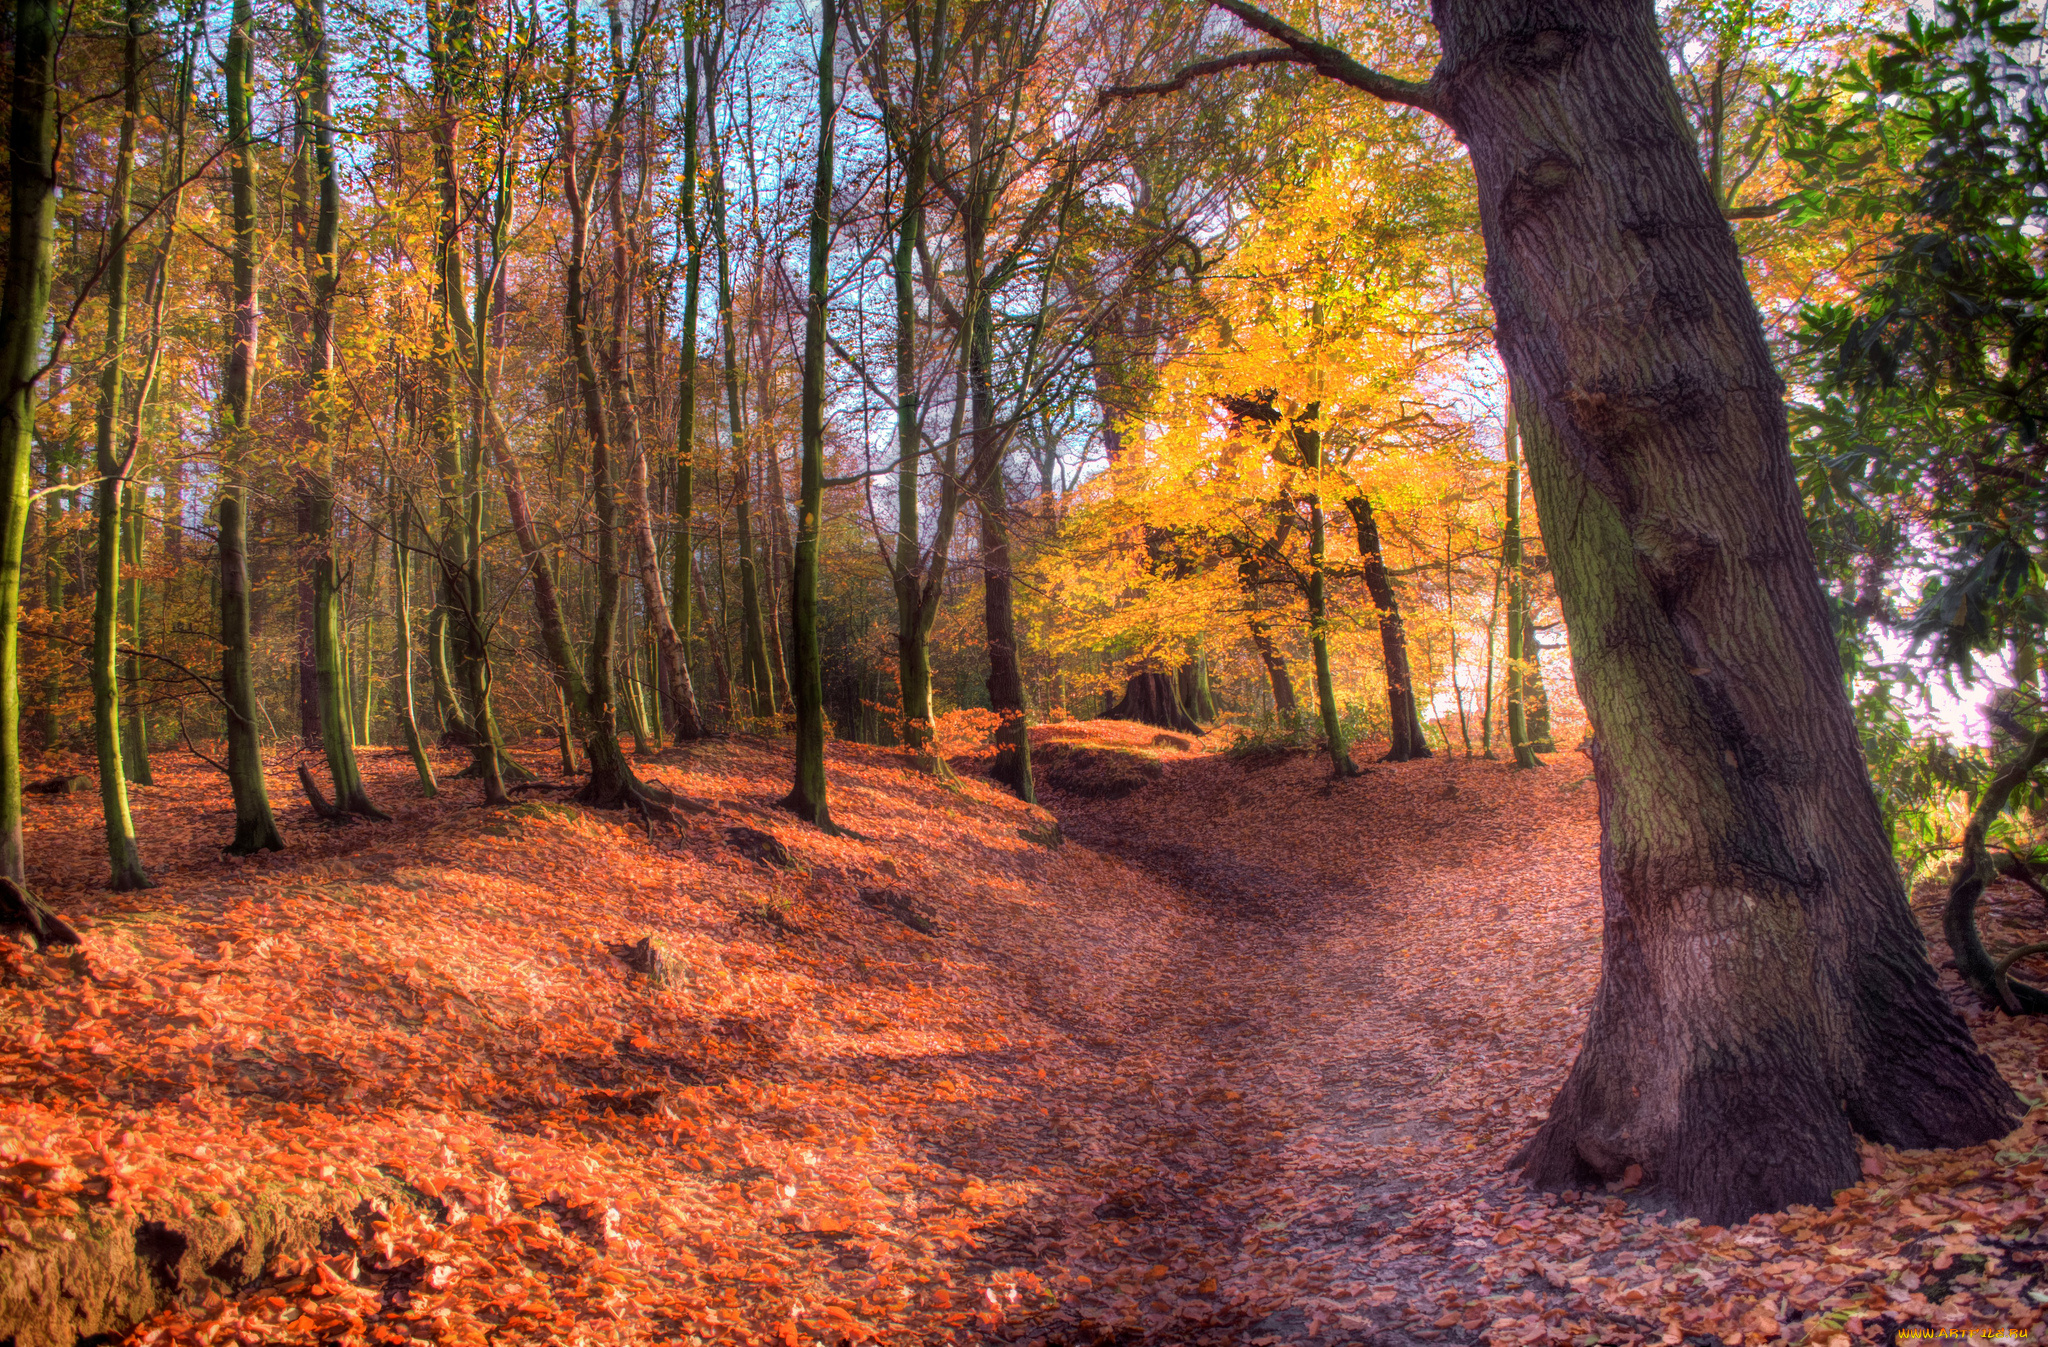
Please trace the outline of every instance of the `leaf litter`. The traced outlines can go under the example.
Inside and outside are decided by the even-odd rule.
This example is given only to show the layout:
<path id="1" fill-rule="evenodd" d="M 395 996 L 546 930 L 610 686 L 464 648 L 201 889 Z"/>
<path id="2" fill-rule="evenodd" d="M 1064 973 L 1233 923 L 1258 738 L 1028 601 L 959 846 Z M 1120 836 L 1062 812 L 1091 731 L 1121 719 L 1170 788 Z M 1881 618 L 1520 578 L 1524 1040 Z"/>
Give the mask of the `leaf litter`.
<path id="1" fill-rule="evenodd" d="M 1895 1339 L 1900 1328 L 2041 1337 L 2048 1264 L 2048 1035 L 2040 1023 L 1968 1011 L 1977 1037 L 2032 1108 L 2002 1143 L 1946 1153 L 1865 1148 L 1865 1181 L 1824 1210 L 1797 1208 L 1725 1230 L 1642 1210 L 1627 1192 L 1543 1195 L 1505 1171 L 1569 1068 L 1599 970 L 1597 818 L 1583 759 L 1566 753 L 1530 773 L 1475 759 L 1380 765 L 1338 784 L 1311 755 L 1241 763 L 1143 727 L 1097 721 L 1034 733 L 1156 763 L 1127 795 L 1045 796 L 1059 822 L 970 776 L 945 788 L 883 749 L 831 746 L 835 838 L 776 812 L 788 765 L 779 746 L 742 738 L 672 750 L 642 770 L 712 807 L 678 827 L 650 828 L 560 802 L 482 811 L 460 788 L 420 801 L 403 754 L 366 754 L 368 779 L 394 823 L 330 829 L 288 812 L 290 852 L 238 862 L 214 859 L 226 793 L 198 764 L 166 754 L 137 808 L 161 887 L 128 896 L 101 892 L 90 796 L 30 803 L 32 882 L 82 928 L 82 955 L 34 955 L 1 944 L 0 1258 L 121 1214 L 174 1223 L 286 1193 L 400 1181 L 410 1199 L 365 1205 L 320 1248 L 278 1258 L 233 1295 L 177 1305 L 135 1329 L 130 1342 L 969 1343 L 1840 1342 Z M 1990 895 L 1988 933 L 2038 926 L 2032 895 L 2010 884 Z"/>

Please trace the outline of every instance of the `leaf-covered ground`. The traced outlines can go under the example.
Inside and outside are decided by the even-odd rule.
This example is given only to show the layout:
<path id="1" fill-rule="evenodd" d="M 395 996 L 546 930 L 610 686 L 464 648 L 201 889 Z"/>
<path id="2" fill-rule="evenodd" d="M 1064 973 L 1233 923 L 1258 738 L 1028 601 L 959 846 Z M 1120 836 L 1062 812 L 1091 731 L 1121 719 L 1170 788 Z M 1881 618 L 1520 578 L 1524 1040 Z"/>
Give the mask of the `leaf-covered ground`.
<path id="1" fill-rule="evenodd" d="M 1598 971 L 1594 793 L 1576 754 L 1522 775 L 1482 760 L 1383 765 L 1335 786 L 1312 756 L 1237 762 L 1128 725 L 1042 729 L 1065 846 L 1048 817 L 971 778 L 949 790 L 907 773 L 893 752 L 833 745 L 833 813 L 854 835 L 828 838 L 774 810 L 788 771 L 781 747 L 740 739 L 671 752 L 643 769 L 711 808 L 676 828 L 649 829 L 539 793 L 517 809 L 479 810 L 466 782 L 421 801 L 398 754 L 365 760 L 392 823 L 324 829 L 273 779 L 293 849 L 278 857 L 224 861 L 225 792 L 207 769 L 167 756 L 138 810 L 161 887 L 135 896 L 101 893 L 95 796 L 31 801 L 32 878 L 85 932 L 83 957 L 0 948 L 0 1264 L 122 1218 L 234 1224 L 281 1194 L 381 1193 L 230 1297 L 193 1297 L 138 1329 L 133 1342 L 1466 1342 L 1882 1340 L 1905 1328 L 2041 1335 L 2048 1284 L 2048 1026 L 1973 1013 L 1974 1029 L 2034 1111 L 2005 1144 L 1947 1153 L 1867 1152 L 1865 1182 L 1825 1210 L 1800 1209 L 1724 1231 L 1638 1209 L 1627 1194 L 1533 1194 L 1503 1171 L 1568 1068 Z M 1993 946 L 2041 926 L 2037 900 L 2015 887 L 1994 893 Z M 659 986 L 620 955 L 651 935 L 673 976 Z M 1104 790 L 1076 746 L 1136 753 Z"/>

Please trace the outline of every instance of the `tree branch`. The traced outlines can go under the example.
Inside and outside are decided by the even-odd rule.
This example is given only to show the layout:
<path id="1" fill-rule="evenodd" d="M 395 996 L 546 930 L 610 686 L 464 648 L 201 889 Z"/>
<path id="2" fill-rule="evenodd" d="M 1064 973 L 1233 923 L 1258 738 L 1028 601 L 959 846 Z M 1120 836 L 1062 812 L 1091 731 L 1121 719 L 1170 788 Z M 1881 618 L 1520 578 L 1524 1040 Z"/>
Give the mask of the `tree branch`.
<path id="1" fill-rule="evenodd" d="M 1743 206 L 1726 207 L 1722 212 L 1725 219 L 1732 221 L 1738 221 L 1771 218 L 1783 212 L 1789 199 L 1781 199 L 1777 201 Z"/>
<path id="2" fill-rule="evenodd" d="M 1243 52 L 1190 64 L 1175 72 L 1171 78 L 1161 82 L 1138 85 L 1106 86 L 1097 91 L 1097 106 L 1104 106 L 1116 99 L 1162 95 L 1178 91 L 1197 79 L 1233 69 L 1281 63 L 1306 63 L 1307 59 L 1290 48 L 1280 47 Z"/>
<path id="3" fill-rule="evenodd" d="M 1421 109 L 1449 122 L 1434 82 L 1419 83 L 1390 76 L 1365 66 L 1334 47 L 1316 40 L 1244 0 L 1210 0 L 1211 5 L 1232 14 L 1248 27 L 1282 43 L 1321 74 L 1386 101 Z"/>

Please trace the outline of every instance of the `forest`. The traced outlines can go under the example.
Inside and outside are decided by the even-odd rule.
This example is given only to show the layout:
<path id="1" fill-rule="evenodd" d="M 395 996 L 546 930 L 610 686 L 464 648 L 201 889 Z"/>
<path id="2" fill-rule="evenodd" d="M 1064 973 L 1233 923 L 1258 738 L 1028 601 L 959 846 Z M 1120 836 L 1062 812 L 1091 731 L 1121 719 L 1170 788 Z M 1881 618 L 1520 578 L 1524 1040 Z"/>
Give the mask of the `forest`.
<path id="1" fill-rule="evenodd" d="M 2048 8 L 2034 0 L 1168 0 L 112 0 L 5 0 L 8 213 L 0 307 L 0 930 L 0 1344 L 372 1343 L 1719 1344 L 2040 1340 L 2048 1307 Z"/>

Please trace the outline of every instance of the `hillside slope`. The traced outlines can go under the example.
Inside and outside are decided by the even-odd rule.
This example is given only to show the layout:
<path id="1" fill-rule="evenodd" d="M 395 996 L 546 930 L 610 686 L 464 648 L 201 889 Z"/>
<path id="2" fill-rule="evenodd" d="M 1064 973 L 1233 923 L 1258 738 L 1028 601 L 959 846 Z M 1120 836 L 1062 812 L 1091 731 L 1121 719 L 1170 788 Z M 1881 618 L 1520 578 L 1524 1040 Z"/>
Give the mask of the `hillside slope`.
<path id="1" fill-rule="evenodd" d="M 396 821 L 332 829 L 292 816 L 284 855 L 229 863 L 201 847 L 222 824 L 223 791 L 182 762 L 138 794 L 163 887 L 134 896 L 97 893 L 91 797 L 36 801 L 31 855 L 63 867 L 35 879 L 84 930 L 82 955 L 0 949 L 0 1163 L 0 1336 L 33 1347 L 141 1324 L 134 1342 L 400 1342 L 1530 1341 L 1830 1330 L 1912 1318 L 2009 1326 L 2037 1321 L 2040 1281 L 1993 1239 L 2030 1235 L 2048 1191 L 2041 1109 L 2008 1145 L 1922 1158 L 1870 1151 L 1871 1181 L 1837 1206 L 1714 1231 L 1634 1211 L 1624 1195 L 1530 1195 L 1500 1171 L 1567 1067 L 1598 967 L 1593 795 L 1576 756 L 1524 775 L 1487 761 L 1406 763 L 1333 786 L 1311 757 L 1240 763 L 1130 725 L 1044 728 L 1046 800 L 1066 827 L 971 778 L 950 789 L 905 771 L 895 753 L 833 745 L 833 814 L 855 835 L 829 838 L 775 810 L 788 766 L 780 746 L 738 739 L 669 752 L 644 769 L 707 807 L 677 828 L 649 828 L 541 793 L 512 810 L 478 810 L 461 784 L 433 803 L 415 799 L 403 757 L 372 755 L 372 785 Z M 1979 1031 L 2014 1081 L 2038 1098 L 2048 1045 L 2042 1026 L 1979 1018 Z M 658 946 L 667 980 L 650 979 L 633 946 Z"/>

